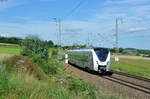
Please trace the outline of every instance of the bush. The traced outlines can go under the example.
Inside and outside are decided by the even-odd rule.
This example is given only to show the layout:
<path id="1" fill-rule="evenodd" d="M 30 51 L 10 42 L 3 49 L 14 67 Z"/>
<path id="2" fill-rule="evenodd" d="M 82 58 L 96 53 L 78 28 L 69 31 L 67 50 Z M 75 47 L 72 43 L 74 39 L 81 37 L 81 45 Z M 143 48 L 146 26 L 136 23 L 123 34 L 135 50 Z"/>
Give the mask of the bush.
<path id="1" fill-rule="evenodd" d="M 52 49 L 52 55 L 53 57 L 58 55 L 58 50 L 56 49 Z"/>
<path id="2" fill-rule="evenodd" d="M 29 35 L 31 36 L 28 36 L 24 39 L 26 40 L 22 40 L 21 45 L 21 54 L 25 56 L 31 56 L 36 54 L 42 56 L 40 57 L 47 61 L 49 56 L 48 52 L 49 54 L 49 48 L 48 44 L 44 41 L 40 40 L 37 36 Z"/>
<path id="3" fill-rule="evenodd" d="M 33 55 L 31 59 L 32 59 L 32 61 L 42 68 L 45 73 L 48 74 L 55 74 L 57 70 L 57 66 L 56 62 L 50 61 L 52 62 L 47 62 L 39 55 Z"/>
<path id="4" fill-rule="evenodd" d="M 69 86 L 69 90 L 73 91 L 71 90 L 75 91 L 76 94 L 87 90 L 88 86 L 88 83 L 81 81 L 82 82 L 77 81 L 74 79 L 70 81 Z"/>
<path id="5" fill-rule="evenodd" d="M 150 57 L 150 55 L 143 55 L 143 57 Z"/>

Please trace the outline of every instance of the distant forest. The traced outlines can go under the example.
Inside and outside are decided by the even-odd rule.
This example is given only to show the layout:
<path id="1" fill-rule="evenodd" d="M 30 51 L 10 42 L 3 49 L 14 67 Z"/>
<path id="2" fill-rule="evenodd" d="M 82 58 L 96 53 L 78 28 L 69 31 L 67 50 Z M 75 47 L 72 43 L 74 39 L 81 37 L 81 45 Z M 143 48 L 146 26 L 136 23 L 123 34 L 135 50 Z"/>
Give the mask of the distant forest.
<path id="1" fill-rule="evenodd" d="M 129 48 L 119 48 L 119 52 L 120 54 L 131 55 L 141 56 L 146 57 L 150 57 L 150 50 L 143 49 Z M 115 50 L 115 48 L 109 48 L 112 53 L 113 53 L 117 52 Z"/>
<path id="2" fill-rule="evenodd" d="M 4 37 L 0 36 L 0 43 L 4 43 L 15 44 L 19 44 L 20 41 L 24 39 L 22 39 L 17 37 Z"/>
<path id="3" fill-rule="evenodd" d="M 25 39 L 23 39 L 18 37 L 6 37 L 0 36 L 0 43 L 4 43 L 15 44 L 20 44 L 21 41 Z M 44 42 L 48 42 L 46 43 L 51 47 L 55 46 L 54 45 L 53 41 L 49 40 Z"/>
<path id="4" fill-rule="evenodd" d="M 122 54 L 136 55 L 137 56 L 150 57 L 150 50 L 141 49 L 129 48 L 119 48 L 119 53 Z M 0 43 L 4 43 L 15 44 L 20 44 L 21 41 L 24 40 L 24 39 L 16 37 L 4 37 L 0 36 Z M 86 45 L 79 45 L 75 44 L 71 46 L 62 46 L 63 49 L 76 49 L 85 48 L 88 46 Z M 54 45 L 53 41 L 49 40 L 44 42 L 48 42 L 46 43 L 51 47 L 60 47 L 58 45 Z M 110 53 L 115 53 L 115 48 L 107 48 L 112 52 Z"/>

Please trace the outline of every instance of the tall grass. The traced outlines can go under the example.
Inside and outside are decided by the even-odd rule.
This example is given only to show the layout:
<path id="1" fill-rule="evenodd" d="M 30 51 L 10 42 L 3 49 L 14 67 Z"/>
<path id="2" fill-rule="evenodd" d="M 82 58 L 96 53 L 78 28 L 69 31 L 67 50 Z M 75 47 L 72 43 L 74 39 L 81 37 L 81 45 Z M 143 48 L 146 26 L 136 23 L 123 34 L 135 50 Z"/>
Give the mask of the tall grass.
<path id="1" fill-rule="evenodd" d="M 49 98 L 56 99 L 71 99 L 72 97 L 73 96 L 69 95 L 69 92 L 65 91 L 57 84 L 53 81 L 51 81 L 48 77 L 44 77 L 46 76 L 39 67 L 38 67 L 33 63 L 30 62 L 26 60 L 26 58 L 18 56 L 15 56 L 7 60 L 0 65 L 3 69 L 0 73 L 0 98 L 9 98 L 28 99 L 26 98 L 33 99 L 51 99 Z M 22 69 L 22 65 L 26 71 L 23 72 Z M 17 62 L 21 62 L 22 60 L 22 64 Z"/>
<path id="2" fill-rule="evenodd" d="M 60 88 L 60 86 L 59 86 L 53 82 L 43 81 L 37 79 L 33 76 L 28 74 L 21 73 L 17 73 L 17 74 L 5 72 L 6 73 L 2 73 L 0 79 L 0 87 L 1 89 L 0 94 L 0 98 L 7 98 L 27 99 L 27 98 L 30 99 L 69 99 L 73 98 L 70 94 Z"/>
<path id="3" fill-rule="evenodd" d="M 15 56 L 1 63 L 0 68 L 3 68 L 0 73 L 0 99 L 4 99 L 8 98 L 15 99 L 90 99 L 111 98 L 116 99 L 119 97 L 115 95 L 109 95 L 101 93 L 93 84 L 90 84 L 79 79 L 70 73 L 65 72 L 63 69 L 62 65 L 56 61 L 51 61 L 50 63 L 46 63 L 51 67 L 52 66 L 57 67 L 56 72 L 54 74 L 49 71 L 51 73 L 47 73 L 42 67 L 38 66 L 41 63 L 35 62 L 34 64 L 32 59 L 28 59 L 28 57 L 19 56 Z"/>

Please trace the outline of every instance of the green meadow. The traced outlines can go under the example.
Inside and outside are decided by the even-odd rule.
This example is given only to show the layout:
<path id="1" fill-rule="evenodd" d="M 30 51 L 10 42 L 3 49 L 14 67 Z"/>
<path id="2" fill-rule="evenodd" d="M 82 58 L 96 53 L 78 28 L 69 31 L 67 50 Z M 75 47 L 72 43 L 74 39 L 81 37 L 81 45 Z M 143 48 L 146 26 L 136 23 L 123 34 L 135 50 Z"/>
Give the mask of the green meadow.
<path id="1" fill-rule="evenodd" d="M 134 59 L 120 58 L 119 63 L 119 65 L 116 65 L 116 61 L 115 63 L 114 59 L 112 59 L 111 68 L 111 69 L 115 69 L 119 68 L 120 70 L 121 71 L 126 73 L 133 74 L 138 76 L 147 77 L 145 78 L 150 78 L 150 60 L 138 59 Z"/>
<path id="2" fill-rule="evenodd" d="M 20 47 L 19 46 L 9 45 L 0 45 L 0 54 L 14 54 L 19 55 L 20 53 Z"/>
<path id="3" fill-rule="evenodd" d="M 0 45 L 0 54 L 11 54 L 20 55 L 20 46 L 14 45 Z M 50 48 L 49 51 L 49 57 L 53 56 L 52 55 L 53 52 L 54 54 L 57 53 L 57 49 L 55 48 Z M 66 52 L 62 49 L 60 49 L 60 54 L 64 55 L 63 54 Z"/>

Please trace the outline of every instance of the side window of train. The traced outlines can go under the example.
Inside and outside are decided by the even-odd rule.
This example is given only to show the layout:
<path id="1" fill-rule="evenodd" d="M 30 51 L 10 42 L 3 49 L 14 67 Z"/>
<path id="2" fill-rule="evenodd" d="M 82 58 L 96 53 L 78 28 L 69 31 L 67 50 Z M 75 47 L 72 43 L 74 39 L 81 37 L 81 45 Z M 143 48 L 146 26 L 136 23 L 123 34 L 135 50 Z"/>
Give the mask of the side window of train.
<path id="1" fill-rule="evenodd" d="M 89 52 L 89 63 L 91 67 L 93 64 L 93 57 L 92 52 Z"/>
<path id="2" fill-rule="evenodd" d="M 84 59 L 87 63 L 89 60 L 89 54 L 90 53 L 86 52 L 84 54 Z"/>

